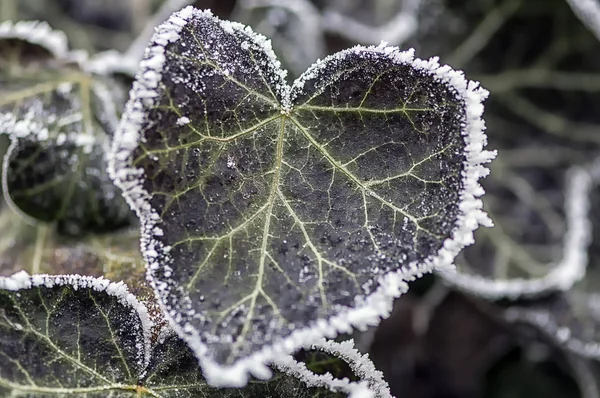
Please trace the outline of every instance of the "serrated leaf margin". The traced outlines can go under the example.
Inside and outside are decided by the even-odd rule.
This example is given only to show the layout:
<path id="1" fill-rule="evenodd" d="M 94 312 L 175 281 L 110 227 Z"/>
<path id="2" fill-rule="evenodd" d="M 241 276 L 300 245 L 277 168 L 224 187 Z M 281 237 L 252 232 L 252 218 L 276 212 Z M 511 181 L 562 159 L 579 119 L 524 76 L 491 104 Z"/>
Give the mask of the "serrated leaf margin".
<path id="1" fill-rule="evenodd" d="M 413 263 L 380 279 L 378 289 L 351 309 L 346 309 L 328 319 L 319 319 L 314 326 L 296 330 L 292 334 L 229 366 L 223 367 L 207 356 L 207 346 L 200 341 L 198 332 L 189 327 L 181 326 L 175 321 L 179 314 L 171 313 L 160 303 L 173 329 L 188 343 L 199 359 L 206 379 L 213 386 L 241 387 L 247 383 L 249 373 L 260 378 L 268 377 L 270 371 L 265 364 L 273 359 L 290 353 L 325 336 L 333 336 L 341 332 L 350 332 L 353 327 L 361 328 L 377 325 L 382 317 L 389 317 L 393 300 L 408 291 L 408 282 L 436 269 L 454 270 L 453 260 L 464 247 L 474 242 L 473 233 L 480 225 L 492 226 L 479 197 L 485 194 L 478 180 L 490 172 L 484 165 L 495 157 L 495 152 L 486 150 L 485 123 L 482 118 L 484 108 L 483 103 L 489 93 L 476 82 L 466 80 L 462 71 L 454 71 L 449 65 L 440 66 L 436 57 L 427 61 L 414 58 L 414 50 L 402 51 L 383 42 L 378 46 L 357 46 L 318 61 L 289 87 L 284 80 L 285 72 L 280 70 L 279 63 L 267 39 L 242 24 L 219 20 L 225 30 L 233 29 L 247 35 L 255 41 L 264 43 L 264 50 L 279 72 L 282 113 L 292 108 L 291 90 L 301 91 L 304 84 L 330 61 L 353 52 L 375 52 L 387 56 L 394 62 L 408 65 L 429 74 L 452 90 L 459 100 L 464 100 L 466 111 L 462 134 L 466 143 L 464 167 L 462 179 L 464 190 L 460 193 L 459 216 L 451 238 L 447 239 L 438 253 L 420 264 Z M 150 205 L 150 194 L 143 189 L 143 170 L 132 165 L 132 153 L 140 142 L 139 132 L 144 122 L 144 114 L 157 103 L 157 90 L 165 60 L 165 46 L 178 40 L 182 28 L 195 16 L 213 16 L 210 11 L 202 11 L 190 6 L 174 14 L 158 27 L 147 49 L 114 140 L 108 167 L 109 174 L 141 221 L 141 248 L 148 268 L 169 266 L 168 248 L 152 238 L 153 233 L 161 231 L 157 224 L 159 216 Z M 159 298 L 163 289 L 153 281 L 148 273 L 149 280 Z M 163 254 L 167 264 L 157 264 L 159 253 Z"/>
<path id="2" fill-rule="evenodd" d="M 338 342 L 321 338 L 305 348 L 306 349 L 322 351 L 341 359 L 346 362 L 354 373 L 360 378 L 361 382 L 367 382 L 369 393 L 378 398 L 392 398 L 390 392 L 388 383 L 384 380 L 384 376 L 382 372 L 376 369 L 368 354 L 362 354 L 355 348 L 354 339 Z M 299 363 L 292 371 L 302 373 L 298 377 L 320 377 L 327 383 L 335 384 L 338 379 L 333 379 L 330 374 L 322 375 L 314 375 L 303 363 Z M 361 383 L 353 382 L 357 384 L 356 390 L 360 390 L 364 388 Z M 344 390 L 352 397 L 353 391 L 348 390 Z M 353 388 L 352 382 L 349 382 L 351 388 Z M 358 398 L 364 395 L 357 395 Z M 279 366 L 276 362 L 274 366 Z"/>

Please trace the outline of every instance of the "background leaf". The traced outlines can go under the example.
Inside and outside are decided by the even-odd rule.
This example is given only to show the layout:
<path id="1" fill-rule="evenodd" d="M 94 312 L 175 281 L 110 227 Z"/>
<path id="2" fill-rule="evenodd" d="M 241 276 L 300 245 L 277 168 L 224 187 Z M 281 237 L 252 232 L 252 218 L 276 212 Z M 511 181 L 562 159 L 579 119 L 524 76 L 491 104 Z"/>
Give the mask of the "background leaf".
<path id="1" fill-rule="evenodd" d="M 13 394 L 24 394 L 31 397 L 41 397 L 57 395 L 79 397 L 192 397 L 196 396 L 233 397 L 242 395 L 248 397 L 342 397 L 347 395 L 332 392 L 322 387 L 312 387 L 296 377 L 279 372 L 270 381 L 254 381 L 245 389 L 215 389 L 206 384 L 194 355 L 181 339 L 172 334 L 165 335 L 150 349 L 150 320 L 145 306 L 136 300 L 122 283 L 116 284 L 103 279 L 77 276 L 30 276 L 25 273 L 18 273 L 11 277 L 0 277 L 0 357 L 0 391 Z"/>
<path id="2" fill-rule="evenodd" d="M 4 162 L 3 183 L 6 199 L 16 209 L 33 219 L 56 224 L 61 233 L 76 235 L 87 231 L 102 232 L 116 229 L 131 224 L 131 212 L 106 174 L 105 152 L 118 120 L 116 97 L 111 94 L 121 89 L 114 83 L 106 82 L 85 72 L 76 61 L 76 53 L 66 53 L 63 46 L 54 45 L 57 40 L 48 39 L 49 44 L 45 46 L 30 39 L 45 35 L 63 37 L 42 24 L 5 22 L 0 28 L 0 70 L 0 132 L 11 135 L 12 143 Z"/>
<path id="3" fill-rule="evenodd" d="M 56 393 L 95 396 L 124 396 L 118 392 L 135 391 L 138 376 L 145 366 L 147 330 L 140 316 L 148 318 L 145 309 L 126 290 L 123 285 L 110 284 L 106 280 L 73 276 L 65 277 L 30 276 L 25 273 L 19 273 L 10 278 L 0 278 L 0 326 L 2 338 L 0 342 L 0 385 L 20 393 L 38 394 L 42 396 Z"/>

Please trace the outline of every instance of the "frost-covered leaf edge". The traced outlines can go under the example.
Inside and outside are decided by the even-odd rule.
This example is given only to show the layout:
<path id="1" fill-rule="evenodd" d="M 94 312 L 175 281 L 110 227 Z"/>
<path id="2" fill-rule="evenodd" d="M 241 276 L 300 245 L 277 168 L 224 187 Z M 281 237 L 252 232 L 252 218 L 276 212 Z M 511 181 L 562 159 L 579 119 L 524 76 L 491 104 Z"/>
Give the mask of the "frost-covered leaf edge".
<path id="1" fill-rule="evenodd" d="M 56 58 L 65 58 L 69 52 L 66 35 L 62 31 L 54 30 L 45 22 L 41 21 L 5 21 L 0 24 L 0 39 L 5 39 L 9 38 L 20 39 L 42 47 L 48 51 Z"/>
<path id="2" fill-rule="evenodd" d="M 530 279 L 519 278 L 503 280 L 497 280 L 477 275 L 458 272 L 452 273 L 442 272 L 438 273 L 446 282 L 464 291 L 490 299 L 532 297 L 551 291 L 566 291 L 585 276 L 587 264 L 587 250 L 591 240 L 591 224 L 588 217 L 590 209 L 590 193 L 594 184 L 594 180 L 587 169 L 578 166 L 574 166 L 566 172 L 566 194 L 564 207 L 566 216 L 567 228 L 563 242 L 563 256 L 559 263 L 543 277 Z"/>
<path id="3" fill-rule="evenodd" d="M 304 378 L 311 377 L 322 381 L 335 388 L 342 382 L 346 382 L 351 390 L 342 390 L 349 393 L 349 398 L 353 398 L 355 393 L 357 398 L 366 397 L 367 392 L 373 396 L 379 398 L 392 398 L 390 392 L 388 383 L 384 380 L 383 373 L 376 369 L 368 354 L 361 354 L 355 347 L 354 340 L 351 339 L 341 342 L 320 338 L 310 345 L 306 346 L 305 349 L 322 351 L 341 359 L 347 363 L 356 376 L 360 378 L 360 382 L 350 382 L 346 379 L 342 380 L 333 378 L 331 374 L 327 373 L 324 375 L 316 375 L 308 369 L 304 363 L 296 363 L 295 366 L 289 358 L 281 359 L 273 364 L 281 371 L 281 366 L 285 366 L 291 372 L 298 373 L 297 377 Z M 365 392 L 364 382 L 368 384 Z"/>
<path id="4" fill-rule="evenodd" d="M 566 0 L 573 12 L 588 29 L 600 40 L 600 2 L 597 0 Z"/>
<path id="5" fill-rule="evenodd" d="M 511 323 L 522 323 L 530 325 L 539 330 L 557 344 L 583 357 L 600 359 L 600 342 L 588 342 L 573 337 L 572 329 L 567 326 L 560 326 L 551 315 L 549 311 L 535 310 L 522 310 L 518 308 L 510 308 L 505 311 L 504 318 Z"/>
<path id="6" fill-rule="evenodd" d="M 81 65 L 87 61 L 88 53 L 82 50 L 73 51 L 69 49 L 67 37 L 63 31 L 54 29 L 45 21 L 27 21 L 23 20 L 15 22 L 9 20 L 0 23 L 0 39 L 19 39 L 41 47 L 48 51 L 51 55 L 57 59 L 72 61 Z"/>
<path id="7" fill-rule="evenodd" d="M 7 134 L 11 141 L 4 155 L 2 161 L 2 166 L 1 183 L 4 202 L 27 223 L 31 225 L 37 225 L 43 223 L 24 212 L 17 206 L 9 194 L 8 179 L 9 162 L 13 152 L 18 146 L 18 139 L 31 138 L 37 141 L 42 142 L 48 138 L 49 132 L 45 125 L 37 120 L 33 113 L 28 113 L 24 119 L 17 120 L 13 114 L 9 113 L 4 114 L 0 113 L 0 134 Z M 95 142 L 97 138 L 81 134 L 77 134 L 68 138 L 78 146 L 83 147 L 87 152 Z"/>
<path id="8" fill-rule="evenodd" d="M 89 288 L 99 292 L 103 292 L 111 296 L 116 297 L 121 304 L 134 310 L 138 314 L 140 321 L 144 340 L 143 347 L 139 347 L 140 362 L 144 369 L 148 365 L 151 353 L 151 335 L 153 324 L 146 305 L 138 300 L 133 294 L 129 292 L 128 287 L 122 282 L 113 282 L 102 277 L 83 276 L 78 274 L 66 275 L 59 275 L 37 274 L 31 275 L 23 270 L 7 277 L 0 277 L 0 290 L 15 291 L 40 287 L 69 286 L 76 290 L 82 288 Z"/>
<path id="9" fill-rule="evenodd" d="M 68 38 L 63 31 L 52 28 L 47 22 L 34 20 L 30 21 L 23 20 L 15 22 L 8 20 L 0 23 L 0 39 L 18 39 L 46 49 L 55 59 L 76 64 L 84 72 L 101 75 L 102 70 L 97 71 L 94 63 L 90 60 L 86 51 L 82 50 L 70 50 L 68 43 Z M 48 129 L 36 119 L 36 115 L 31 112 L 27 114 L 25 119 L 18 119 L 11 113 L 0 113 L 0 134 L 7 134 L 11 140 L 11 144 L 4 155 L 1 180 L 3 197 L 7 205 L 30 225 L 36 225 L 40 222 L 19 209 L 9 195 L 6 182 L 6 172 L 10 153 L 14 150 L 16 143 L 16 138 L 24 138 L 34 136 L 38 139 L 43 140 L 48 137 Z M 106 86 L 95 81 L 90 88 L 102 102 L 110 114 L 117 115 L 116 106 L 110 95 Z M 84 134 L 77 134 L 72 141 L 78 146 L 91 147 L 98 137 L 91 137 Z M 106 148 L 106 156 L 108 156 L 108 142 L 101 142 Z M 116 127 L 117 122 L 106 119 L 105 123 L 112 123 Z M 111 74 L 113 70 L 108 70 L 104 75 Z"/>
<path id="10" fill-rule="evenodd" d="M 464 247 L 474 242 L 473 233 L 480 225 L 491 226 L 491 222 L 482 208 L 482 201 L 477 198 L 485 194 L 478 181 L 490 172 L 484 165 L 495 157 L 495 151 L 486 151 L 487 139 L 484 133 L 483 104 L 489 93 L 476 82 L 466 80 L 463 73 L 446 65 L 440 66 L 436 57 L 427 61 L 414 58 L 414 50 L 402 51 L 383 42 L 378 46 L 356 46 L 316 62 L 289 87 L 284 79 L 286 72 L 281 70 L 279 61 L 271 48 L 270 41 L 241 24 L 217 19 L 225 30 L 237 30 L 255 41 L 264 43 L 264 50 L 273 63 L 273 69 L 279 71 L 282 112 L 290 111 L 292 102 L 291 91 L 300 92 L 305 82 L 325 66 L 327 61 L 351 52 L 375 52 L 385 55 L 395 62 L 410 65 L 414 68 L 428 73 L 452 90 L 458 99 L 465 102 L 466 115 L 462 133 L 466 143 L 464 169 L 462 174 L 463 190 L 460 194 L 460 214 L 452 234 L 435 256 L 420 264 L 411 264 L 380 279 L 378 289 L 352 308 L 327 319 L 319 319 L 314 326 L 294 331 L 291 335 L 227 367 L 222 367 L 206 356 L 207 348 L 200 340 L 197 331 L 186 329 L 175 322 L 176 314 L 170 314 L 161 302 L 163 310 L 172 327 L 188 343 L 199 359 L 206 378 L 210 385 L 238 387 L 246 385 L 249 373 L 260 378 L 268 378 L 271 372 L 266 365 L 272 359 L 289 353 L 324 336 L 332 337 L 341 332 L 350 332 L 352 327 L 361 328 L 377 325 L 382 317 L 389 316 L 393 300 L 409 290 L 407 283 L 434 269 L 453 270 L 453 260 Z M 169 249 L 151 237 L 160 216 L 151 208 L 149 194 L 143 189 L 143 170 L 133 167 L 131 155 L 140 141 L 139 132 L 144 121 L 144 113 L 155 104 L 158 86 L 165 60 L 165 46 L 178 40 L 180 31 L 192 17 L 204 15 L 212 16 L 210 10 L 201 11 L 189 6 L 174 14 L 158 27 L 147 49 L 131 91 L 129 100 L 114 139 L 108 168 L 109 174 L 141 221 L 141 247 L 148 269 L 162 265 L 154 262 L 159 253 L 167 253 Z M 160 291 L 148 273 L 149 280 L 159 297 Z"/>
<path id="11" fill-rule="evenodd" d="M 116 298 L 121 304 L 134 310 L 139 317 L 143 336 L 143 346 L 139 350 L 141 364 L 143 369 L 147 368 L 152 355 L 151 336 L 154 324 L 144 303 L 139 301 L 136 296 L 129 292 L 127 285 L 123 282 L 113 282 L 103 277 L 82 276 L 77 274 L 67 275 L 30 274 L 23 270 L 8 277 L 0 276 L 0 290 L 15 292 L 22 290 L 40 287 L 51 288 L 57 286 L 68 286 L 75 290 L 82 289 L 92 289 L 97 292 L 101 292 Z M 366 384 L 376 385 L 381 388 L 387 388 L 387 383 L 383 380 L 381 372 L 377 371 L 366 355 L 361 355 L 353 346 L 353 341 L 348 341 L 341 344 L 323 339 L 320 343 L 311 345 L 310 349 L 319 349 L 347 360 L 351 368 L 362 378 L 367 381 L 351 382 L 347 379 L 341 380 L 335 379 L 330 375 L 318 375 L 308 370 L 304 364 L 295 360 L 291 355 L 274 360 L 271 364 L 275 369 L 300 380 L 310 388 L 325 388 L 335 392 L 349 393 L 348 398 L 365 398 L 374 397 L 372 389 Z M 167 337 L 177 333 L 167 326 L 161 330 L 158 340 L 162 341 Z M 388 392 L 387 395 L 377 395 L 378 398 L 391 398 Z"/>

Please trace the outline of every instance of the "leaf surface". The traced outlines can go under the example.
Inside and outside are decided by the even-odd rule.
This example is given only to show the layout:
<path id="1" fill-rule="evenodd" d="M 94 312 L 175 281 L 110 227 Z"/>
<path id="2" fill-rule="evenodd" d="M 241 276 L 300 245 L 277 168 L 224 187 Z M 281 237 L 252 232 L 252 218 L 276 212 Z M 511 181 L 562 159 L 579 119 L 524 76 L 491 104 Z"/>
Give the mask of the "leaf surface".
<path id="1" fill-rule="evenodd" d="M 145 306 L 137 301 L 122 283 L 116 284 L 101 278 L 74 276 L 55 276 L 39 275 L 31 277 L 22 272 L 10 277 L 0 277 L 0 369 L 0 392 L 35 397 L 67 396 L 78 397 L 151 397 L 171 398 L 205 396 L 226 397 L 296 397 L 303 398 L 348 396 L 334 393 L 325 386 L 312 385 L 291 374 L 277 372 L 271 381 L 252 381 L 246 389 L 218 389 L 208 386 L 203 377 L 194 354 L 178 336 L 171 334 L 163 337 L 150 349 L 150 320 Z"/>
<path id="2" fill-rule="evenodd" d="M 350 324 L 372 324 L 404 287 L 402 279 L 410 279 L 436 266 L 448 265 L 457 252 L 472 239 L 472 230 L 486 220 L 474 195 L 481 195 L 477 180 L 487 172 L 481 165 L 494 155 L 482 149 L 485 144 L 480 116 L 486 92 L 447 67 L 439 67 L 436 61 L 415 60 L 412 53 L 385 46 L 349 49 L 317 63 L 289 87 L 267 40 L 238 24 L 218 20 L 209 13 L 186 8 L 162 25 L 150 46 L 115 141 L 110 172 L 142 220 L 142 243 L 152 281 L 177 330 L 205 362 L 205 374 L 213 383 L 243 383 L 246 374 L 235 371 L 230 374 L 215 370 L 224 365 L 231 365 L 286 337 L 288 350 L 301 344 L 300 328 L 313 335 L 348 329 Z M 377 278 L 387 275 L 388 290 L 378 288 Z M 252 357 L 241 366 L 260 373 Z M 361 311 L 371 306 L 379 308 L 365 317 Z M 337 326 L 321 321 L 333 317 L 338 316 Z"/>

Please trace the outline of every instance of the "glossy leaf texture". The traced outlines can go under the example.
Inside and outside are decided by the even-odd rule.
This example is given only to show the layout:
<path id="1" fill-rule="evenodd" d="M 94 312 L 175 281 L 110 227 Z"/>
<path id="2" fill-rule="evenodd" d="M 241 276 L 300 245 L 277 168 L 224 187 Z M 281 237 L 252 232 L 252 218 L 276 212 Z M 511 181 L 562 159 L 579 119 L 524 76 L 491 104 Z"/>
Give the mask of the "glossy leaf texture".
<path id="1" fill-rule="evenodd" d="M 261 365 L 276 352 L 288 352 L 314 337 L 378 322 L 410 280 L 436 267 L 448 266 L 463 246 L 472 243 L 472 231 L 487 220 L 477 196 L 484 194 L 477 183 L 493 153 L 485 151 L 481 102 L 488 93 L 448 67 L 440 67 L 436 60 L 424 61 L 413 58 L 413 53 L 386 46 L 352 48 L 315 63 L 290 88 L 267 40 L 244 26 L 220 20 L 190 7 L 176 14 L 158 29 L 139 73 L 115 141 L 110 171 L 143 223 L 142 245 L 153 285 L 175 328 L 203 361 L 206 376 L 214 383 L 241 384 L 250 370 L 260 375 Z M 219 370 L 226 364 L 231 372 Z"/>
<path id="2" fill-rule="evenodd" d="M 70 235 L 77 235 L 87 232 L 107 232 L 131 224 L 131 211 L 106 173 L 106 151 L 118 121 L 116 94 L 121 88 L 114 82 L 85 72 L 84 55 L 67 51 L 66 43 L 60 33 L 52 31 L 44 24 L 31 22 L 4 22 L 0 28 L 0 132 L 11 136 L 11 146 L 4 159 L 3 184 L 5 198 L 12 207 L 30 220 L 56 224 L 59 232 Z"/>
<path id="3" fill-rule="evenodd" d="M 123 283 L 114 284 L 103 278 L 67 276 L 28 275 L 22 272 L 9 277 L 0 277 L 0 357 L 0 392 L 9 395 L 36 397 L 64 396 L 71 397 L 194 397 L 198 396 L 231 397 L 347 397 L 347 393 L 339 394 L 320 386 L 314 386 L 292 375 L 278 371 L 270 381 L 253 381 L 244 389 L 218 389 L 208 386 L 199 369 L 197 359 L 181 339 L 172 333 L 163 334 L 151 348 L 150 338 L 151 323 L 146 307 L 128 292 Z"/>

